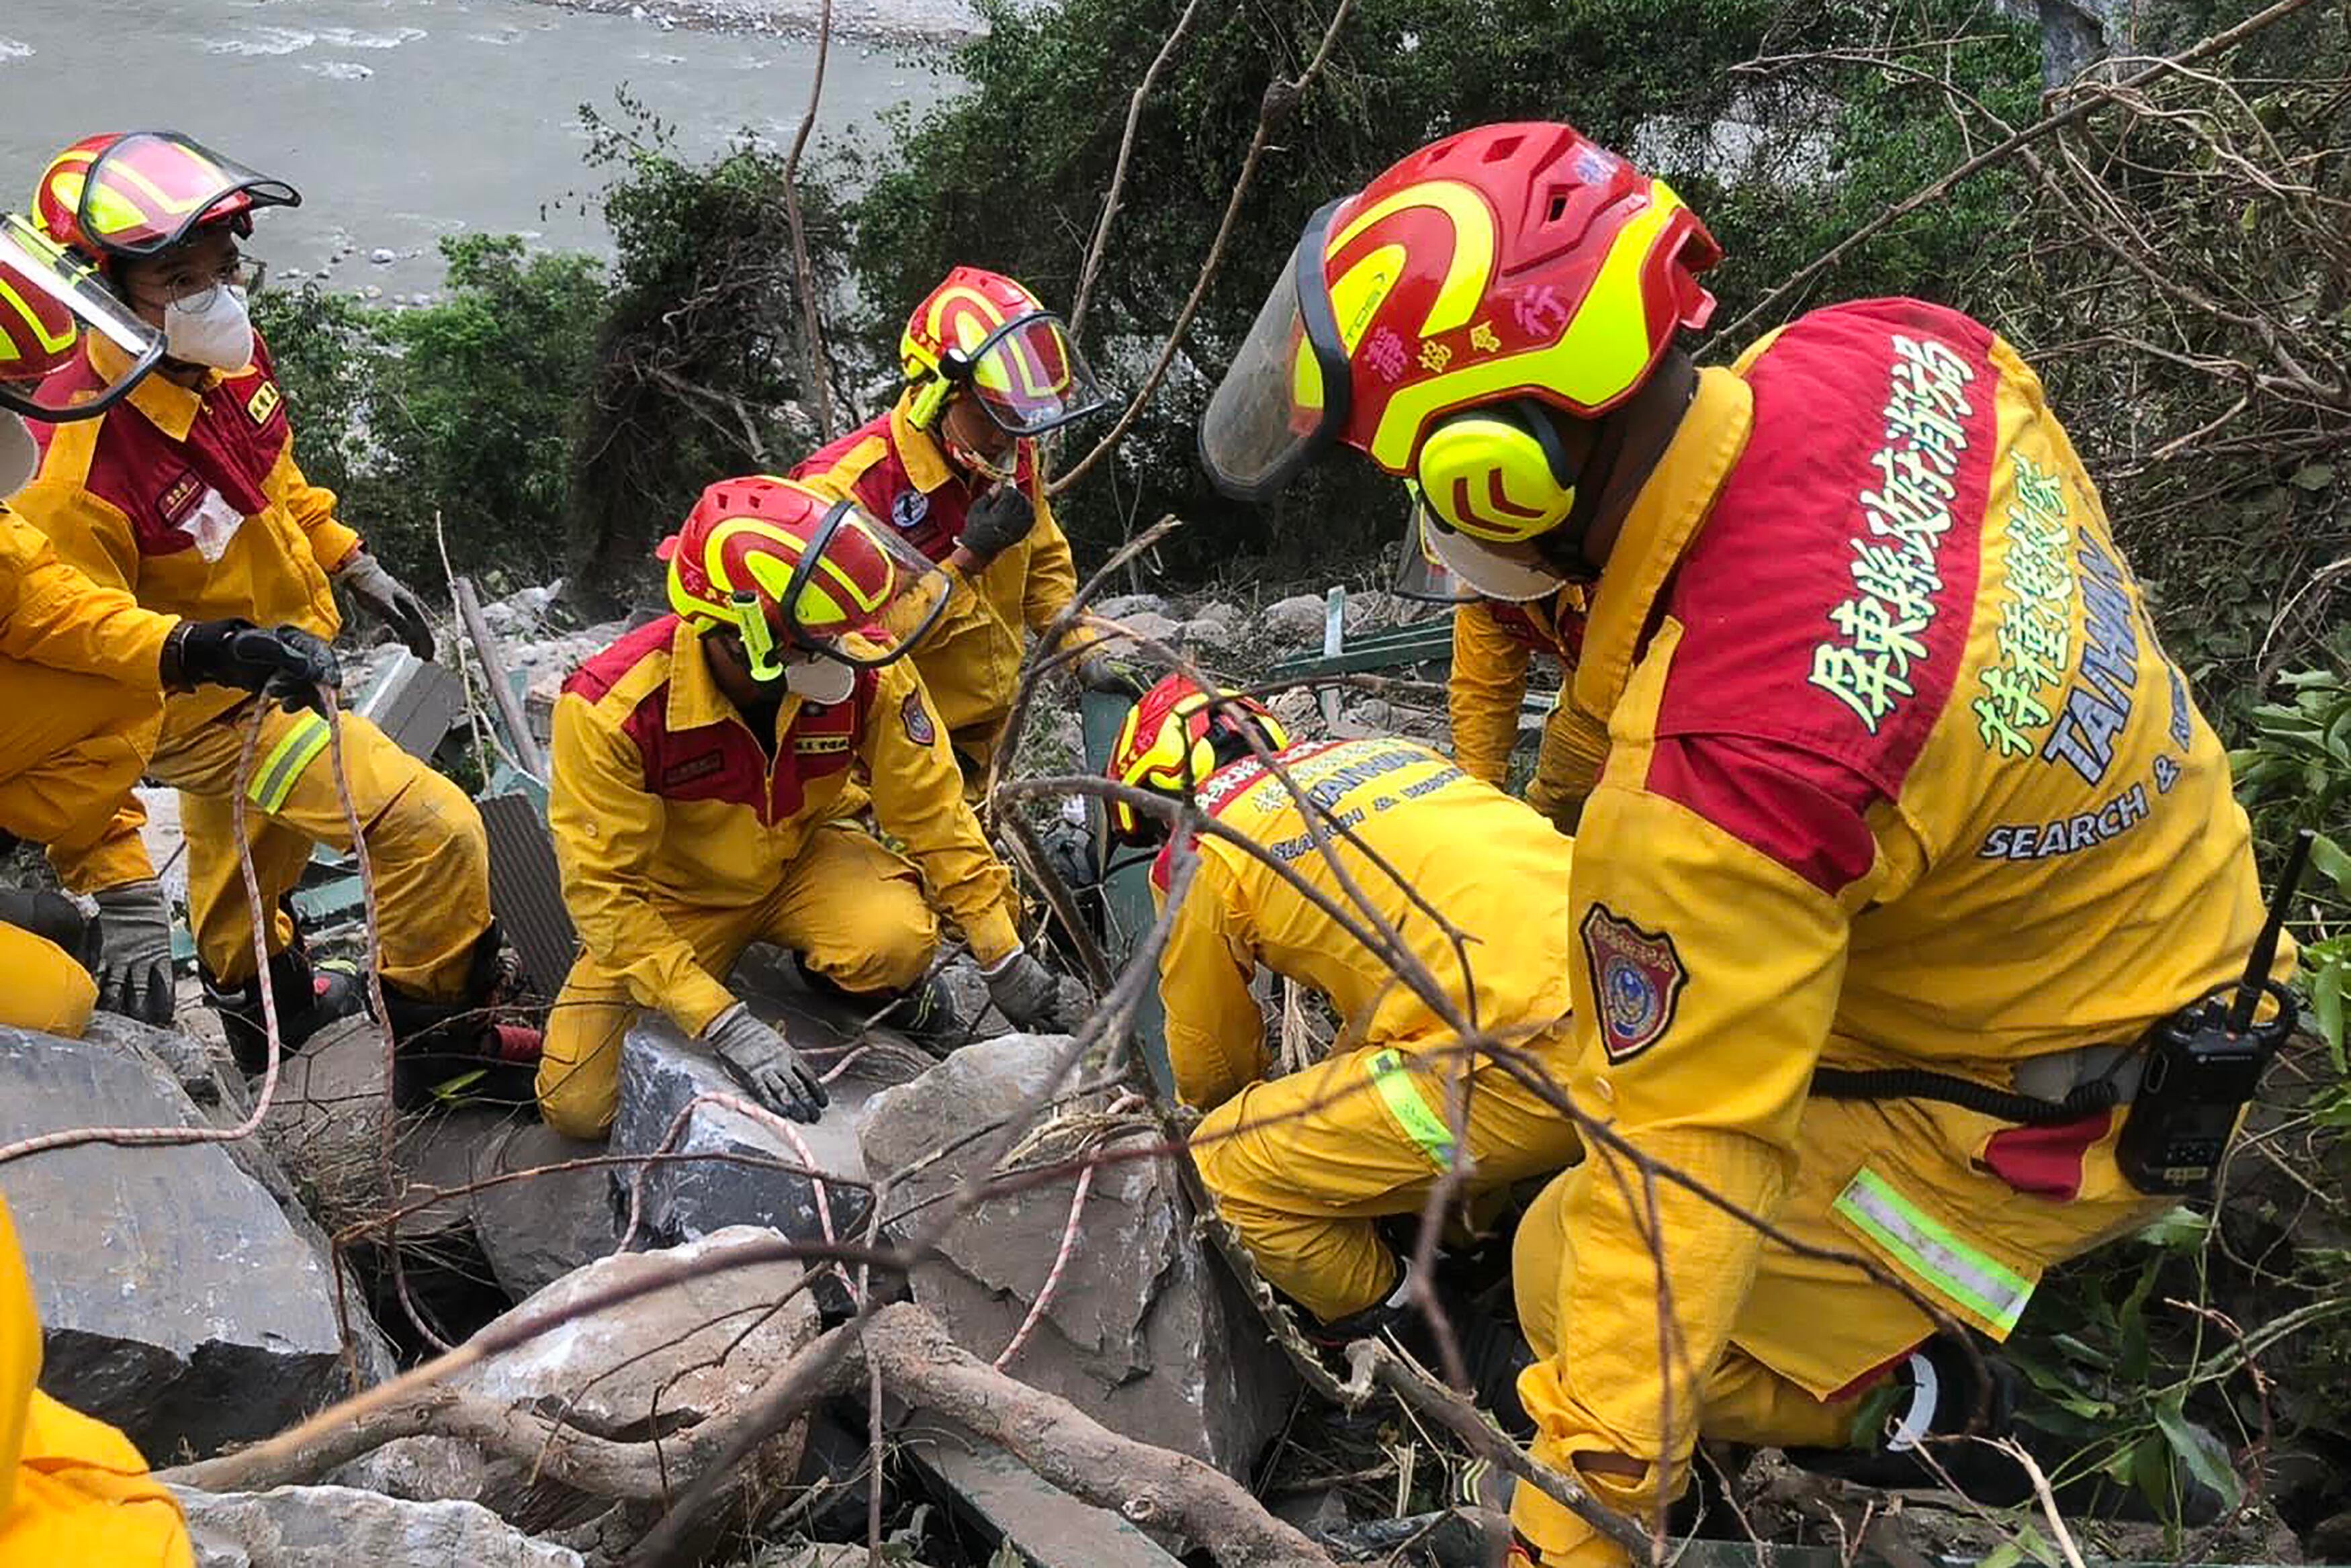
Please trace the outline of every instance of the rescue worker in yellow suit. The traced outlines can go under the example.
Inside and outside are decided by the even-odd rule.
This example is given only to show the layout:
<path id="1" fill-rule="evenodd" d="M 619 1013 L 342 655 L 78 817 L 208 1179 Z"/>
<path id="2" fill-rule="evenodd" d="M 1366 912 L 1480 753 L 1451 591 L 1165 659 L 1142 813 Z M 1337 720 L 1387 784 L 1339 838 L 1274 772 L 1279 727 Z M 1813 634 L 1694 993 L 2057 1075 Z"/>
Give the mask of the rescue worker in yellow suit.
<path id="1" fill-rule="evenodd" d="M 765 1105 L 785 1116 L 815 1120 L 826 1096 L 786 1040 L 734 998 L 724 980 L 747 945 L 759 940 L 793 950 L 810 980 L 879 1008 L 900 999 L 886 1021 L 939 1040 L 956 1033 L 950 1003 L 927 972 L 939 938 L 933 901 L 959 924 L 999 1009 L 1018 1028 L 1073 1028 L 1084 996 L 1022 946 L 1014 890 L 964 799 L 945 730 L 906 653 L 945 612 L 950 588 L 940 571 L 857 506 L 789 480 L 755 476 L 714 483 L 663 549 L 673 613 L 634 631 L 583 664 L 567 684 L 555 710 L 550 816 L 566 899 L 584 948 L 553 1008 L 537 1087 L 543 1119 L 569 1137 L 601 1137 L 616 1111 L 622 1039 L 639 1008 L 655 1009 L 711 1050 Z M 870 805 L 875 826 L 905 849 L 890 848 L 858 821 Z"/>
<path id="2" fill-rule="evenodd" d="M 1419 483 L 1442 524 L 1442 549 L 1583 583 L 1592 594 L 1575 696 L 1610 723 L 1608 762 L 1583 815 L 1573 880 L 1574 1100 L 1630 1144 L 1803 1244 L 1865 1257 L 1983 1336 L 2006 1337 L 2047 1268 L 2140 1226 L 2175 1199 L 2161 1174 L 2117 1153 L 2129 1117 L 2169 1115 L 2168 1096 L 2138 1094 L 2152 1024 L 2204 997 L 2243 964 L 2263 915 L 2248 833 L 2220 746 L 2161 647 L 2087 475 L 2016 350 L 1966 316 L 1911 299 L 1871 300 L 1816 310 L 1755 344 L 1730 369 L 1698 369 L 1673 341 L 1711 311 L 1698 275 L 1720 251 L 1675 192 L 1562 124 L 1520 123 L 1471 130 L 1432 144 L 1322 213 L 1207 409 L 1203 459 L 1230 493 L 1263 498 L 1334 440 Z M 1802 1254 L 1670 1180 L 1657 1181 L 1656 1248 L 1635 1172 L 1597 1145 L 1522 1221 L 1513 1267 L 1522 1324 L 1541 1359 L 1519 1383 L 1539 1455 L 1636 1519 L 1681 1491 L 1697 1438 L 1829 1446 L 1854 1437 L 1860 1394 L 1909 1360 L 1937 1323 L 1916 1301 L 1851 1263 Z M 1524 1486 L 1512 1504 L 1518 1554 L 1539 1564 L 1621 1564 L 1625 1553 L 1575 1515 Z M 1665 1301 L 1680 1351 L 1669 1374 L 1656 1355 Z"/>
<path id="3" fill-rule="evenodd" d="M 40 1324 L 19 1243 L 5 1200 L 0 1199 L 0 1568 L 185 1568 L 194 1561 L 181 1508 L 170 1490 L 150 1478 L 142 1457 L 122 1432 L 48 1397 L 37 1386 L 43 1360 Z"/>
<path id="4" fill-rule="evenodd" d="M 1104 400 L 1060 319 L 1023 286 L 997 273 L 959 265 L 915 308 L 901 338 L 905 389 L 892 410 L 822 448 L 793 469 L 792 476 L 836 498 L 853 499 L 947 574 L 954 599 L 913 657 L 974 790 L 994 755 L 1014 699 L 1025 654 L 1024 629 L 1040 633 L 1069 607 L 1079 584 L 1071 549 L 1048 501 L 1037 439 L 1101 409 Z M 1133 694 L 1141 687 L 1124 666 L 1099 649 L 1080 655 L 1075 672 L 1085 684 Z M 1088 648 L 1093 634 L 1072 630 L 1062 646 Z"/>
<path id="5" fill-rule="evenodd" d="M 1456 1109 L 1467 1105 L 1458 1151 L 1475 1195 L 1562 1168 L 1578 1158 L 1579 1141 L 1558 1101 L 1569 1069 L 1567 898 L 1574 846 L 1532 812 L 1415 741 L 1382 738 L 1291 743 L 1270 712 L 1252 700 L 1208 697 L 1183 676 L 1165 677 L 1128 713 L 1104 771 L 1112 781 L 1195 802 L 1210 816 L 1352 913 L 1340 867 L 1396 931 L 1458 1013 L 1505 1043 L 1510 1057 L 1462 1053 L 1456 1030 L 1389 965 L 1256 854 L 1206 833 L 1192 845 L 1199 858 L 1158 963 L 1165 1038 L 1178 1098 L 1207 1114 L 1189 1140 L 1197 1172 L 1270 1282 L 1309 1310 L 1332 1344 L 1395 1325 L 1405 1311 L 1405 1266 L 1377 1233 L 1376 1220 L 1420 1213 L 1431 1186 L 1457 1159 Z M 1322 993 L 1343 1022 L 1338 1042 L 1320 1064 L 1270 1080 L 1259 1005 L 1248 988 L 1259 964 Z M 1164 899 L 1175 848 L 1159 819 L 1116 801 L 1110 809 L 1113 834 L 1124 844 L 1162 843 L 1152 882 Z M 1313 804 L 1312 813 L 1252 751 L 1251 733 Z M 1312 826 L 1330 836 L 1332 857 L 1313 847 Z M 1461 934 L 1465 955 L 1430 911 Z"/>
<path id="6" fill-rule="evenodd" d="M 330 649 L 292 627 L 266 632 L 240 620 L 191 621 L 142 609 L 124 592 L 99 587 L 58 559 L 44 537 L 9 511 L 5 500 L 31 477 L 38 454 L 26 419 L 71 418 L 126 394 L 162 353 L 161 339 L 19 218 L 0 215 L 0 835 L 43 844 L 69 857 L 102 834 L 145 763 L 161 727 L 163 693 L 211 682 L 256 691 L 278 677 L 307 688 L 340 679 Z M 171 986 L 168 928 L 148 959 L 101 968 L 102 989 L 89 971 L 103 950 L 124 951 L 115 912 L 100 901 L 100 925 L 93 929 L 72 902 L 49 892 L 0 889 L 0 1024 L 78 1037 L 95 1006 L 142 1016 Z M 39 380 L 68 358 L 84 329 L 102 331 L 125 347 L 125 374 L 79 409 L 42 402 Z"/>
<path id="7" fill-rule="evenodd" d="M 380 614 L 419 658 L 434 651 L 423 607 L 335 516 L 333 494 L 308 483 L 295 459 L 287 408 L 267 351 L 246 316 L 239 244 L 258 209 L 298 202 L 296 192 L 172 132 L 95 136 L 61 153 L 41 178 L 34 213 L 50 238 L 99 269 L 125 306 L 164 335 L 162 367 L 101 417 L 57 426 L 19 507 L 71 565 L 154 610 L 287 622 L 329 640 L 340 628 L 332 582 Z M 488 1012 L 504 977 L 487 898 L 486 844 L 478 812 L 461 789 L 397 747 L 368 721 L 345 713 L 334 728 L 376 876 L 388 1027 L 402 1047 L 396 1092 L 405 1101 L 465 1064 L 519 1060 L 527 1085 L 536 1033 L 496 1026 Z M 263 1050 L 251 924 L 231 826 L 246 709 L 234 695 L 199 694 L 169 702 L 151 772 L 181 791 L 192 922 L 206 990 L 241 1064 L 255 1071 Z M 330 1018 L 359 1010 L 361 987 L 309 964 L 280 901 L 296 887 L 316 843 L 350 847 L 324 718 L 298 711 L 266 717 L 246 794 L 255 864 L 270 919 L 269 962 L 286 1044 L 297 1046 Z M 162 894 L 136 833 L 139 813 L 126 809 L 109 836 L 59 863 L 68 887 L 147 903 L 160 929 Z M 51 376 L 44 395 L 62 404 L 120 378 L 123 349 L 92 336 L 77 361 Z"/>

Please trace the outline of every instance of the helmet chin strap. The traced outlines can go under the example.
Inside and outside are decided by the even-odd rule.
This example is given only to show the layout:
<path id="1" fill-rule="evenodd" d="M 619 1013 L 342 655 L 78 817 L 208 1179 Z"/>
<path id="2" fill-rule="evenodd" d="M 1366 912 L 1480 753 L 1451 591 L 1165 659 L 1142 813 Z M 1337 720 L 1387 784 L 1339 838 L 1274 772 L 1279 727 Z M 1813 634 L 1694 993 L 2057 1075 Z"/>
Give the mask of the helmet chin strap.
<path id="1" fill-rule="evenodd" d="M 0 502 L 15 494 L 32 480 L 37 469 L 38 450 L 31 432 L 21 417 L 13 411 L 0 410 Z"/>

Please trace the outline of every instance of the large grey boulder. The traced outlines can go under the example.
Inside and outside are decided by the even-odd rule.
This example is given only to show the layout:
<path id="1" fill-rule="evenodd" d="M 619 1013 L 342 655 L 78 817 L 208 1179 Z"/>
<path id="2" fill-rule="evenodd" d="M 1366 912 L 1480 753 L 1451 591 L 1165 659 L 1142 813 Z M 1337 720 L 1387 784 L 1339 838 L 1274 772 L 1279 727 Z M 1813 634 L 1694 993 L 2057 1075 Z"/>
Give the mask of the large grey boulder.
<path id="1" fill-rule="evenodd" d="M 568 1548 L 529 1538 L 476 1503 L 456 1501 L 417 1502 L 339 1486 L 284 1487 L 265 1492 L 215 1494 L 175 1487 L 189 1522 L 197 1568 L 582 1568 L 581 1556 Z"/>
<path id="2" fill-rule="evenodd" d="M 1243 1475 L 1285 1419 L 1295 1381 L 1220 1263 L 1200 1244 L 1176 1169 L 1165 1158 L 1100 1162 L 1065 1272 L 1038 1329 L 1007 1370 L 1025 1382 L 1061 1396 L 1113 1429 Z M 1066 1039 L 1014 1034 L 967 1047 L 910 1084 L 876 1096 L 860 1126 L 866 1165 L 873 1173 L 909 1172 L 893 1189 L 893 1209 L 910 1209 L 960 1185 L 992 1140 L 973 1135 L 1012 1116 L 1046 1087 Z M 1074 1174 L 986 1200 L 956 1226 L 911 1275 L 912 1294 L 971 1353 L 991 1362 L 1012 1339 L 1054 1263 L 1078 1180 Z M 914 1166 L 954 1147 L 917 1172 Z"/>
<path id="3" fill-rule="evenodd" d="M 847 1073 L 827 1087 L 831 1105 L 818 1122 L 793 1126 L 805 1152 L 777 1129 L 720 1104 L 693 1104 L 703 1094 L 749 1097 L 701 1042 L 685 1040 L 665 1019 L 648 1014 L 631 1028 L 623 1044 L 619 1106 L 611 1141 L 611 1152 L 630 1156 L 684 1155 L 612 1169 L 618 1205 L 625 1216 L 636 1184 L 642 1181 L 641 1236 L 665 1242 L 691 1240 L 733 1225 L 766 1226 L 813 1243 L 825 1231 L 815 1180 L 778 1167 L 802 1167 L 862 1182 L 866 1171 L 853 1122 L 867 1100 L 879 1089 L 914 1075 L 904 1047 L 884 1044 L 851 1063 Z M 820 1070 L 841 1054 L 835 1025 L 797 1004 L 779 1008 L 762 1002 L 761 1007 Z M 865 1220 L 867 1194 L 862 1186 L 827 1183 L 824 1206 L 835 1237 L 853 1238 Z"/>
<path id="4" fill-rule="evenodd" d="M 609 1168 L 601 1165 L 564 1168 L 583 1158 L 603 1154 L 602 1144 L 570 1139 L 536 1121 L 507 1124 L 474 1146 L 470 1205 L 475 1239 L 502 1290 L 518 1303 L 574 1270 L 616 1251 L 619 1241 Z"/>
<path id="5" fill-rule="evenodd" d="M 270 1435 L 348 1391 L 331 1259 L 315 1228 L 298 1222 L 219 1145 L 131 1148 L 92 1145 L 23 1158 L 0 1167 L 0 1182 L 22 1240 L 45 1329 L 44 1388 L 68 1404 L 122 1428 L 157 1464 Z M 203 1126 L 205 1119 L 165 1069 L 138 1049 L 0 1029 L 0 1142 L 34 1133 L 89 1126 Z M 391 1375 L 392 1357 L 357 1299 L 346 1299 L 360 1374 L 370 1383 Z"/>

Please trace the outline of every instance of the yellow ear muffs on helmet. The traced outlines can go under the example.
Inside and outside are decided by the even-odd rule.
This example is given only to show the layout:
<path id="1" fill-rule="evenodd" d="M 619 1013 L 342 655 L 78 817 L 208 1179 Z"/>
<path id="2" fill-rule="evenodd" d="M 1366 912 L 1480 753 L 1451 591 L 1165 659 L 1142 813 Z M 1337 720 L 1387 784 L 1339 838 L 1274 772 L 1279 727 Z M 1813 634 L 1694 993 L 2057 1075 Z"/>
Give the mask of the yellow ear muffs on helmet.
<path id="1" fill-rule="evenodd" d="M 1424 440 L 1414 470 L 1426 504 L 1443 525 L 1474 538 L 1519 544 L 1554 529 L 1568 519 L 1574 506 L 1576 475 L 1548 411 L 1540 404 L 1522 398 L 1456 413 L 1437 421 Z"/>

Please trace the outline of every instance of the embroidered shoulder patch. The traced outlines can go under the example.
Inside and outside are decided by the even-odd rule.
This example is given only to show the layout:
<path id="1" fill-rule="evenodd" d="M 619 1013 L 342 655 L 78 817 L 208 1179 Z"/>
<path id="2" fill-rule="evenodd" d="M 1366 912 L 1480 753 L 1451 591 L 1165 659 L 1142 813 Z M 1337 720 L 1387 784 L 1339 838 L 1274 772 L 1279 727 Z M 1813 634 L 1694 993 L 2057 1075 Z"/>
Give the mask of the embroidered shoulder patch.
<path id="1" fill-rule="evenodd" d="M 1580 929 L 1587 960 L 1604 1047 L 1612 1063 L 1629 1060 L 1656 1043 L 1670 1029 L 1688 974 L 1669 935 L 1647 930 L 1596 902 L 1585 915 Z"/>
<path id="2" fill-rule="evenodd" d="M 246 410 L 252 422 L 257 426 L 265 424 L 282 403 L 282 395 L 274 381 L 264 380 L 255 391 L 246 404 Z"/>
<path id="3" fill-rule="evenodd" d="M 910 485 L 892 500 L 890 511 L 892 524 L 902 531 L 911 530 L 921 524 L 928 514 L 930 504 L 929 495 L 918 488 Z"/>
<path id="4" fill-rule="evenodd" d="M 908 691 L 902 707 L 902 719 L 906 736 L 917 746 L 929 747 L 936 740 L 936 730 L 921 688 Z"/>

